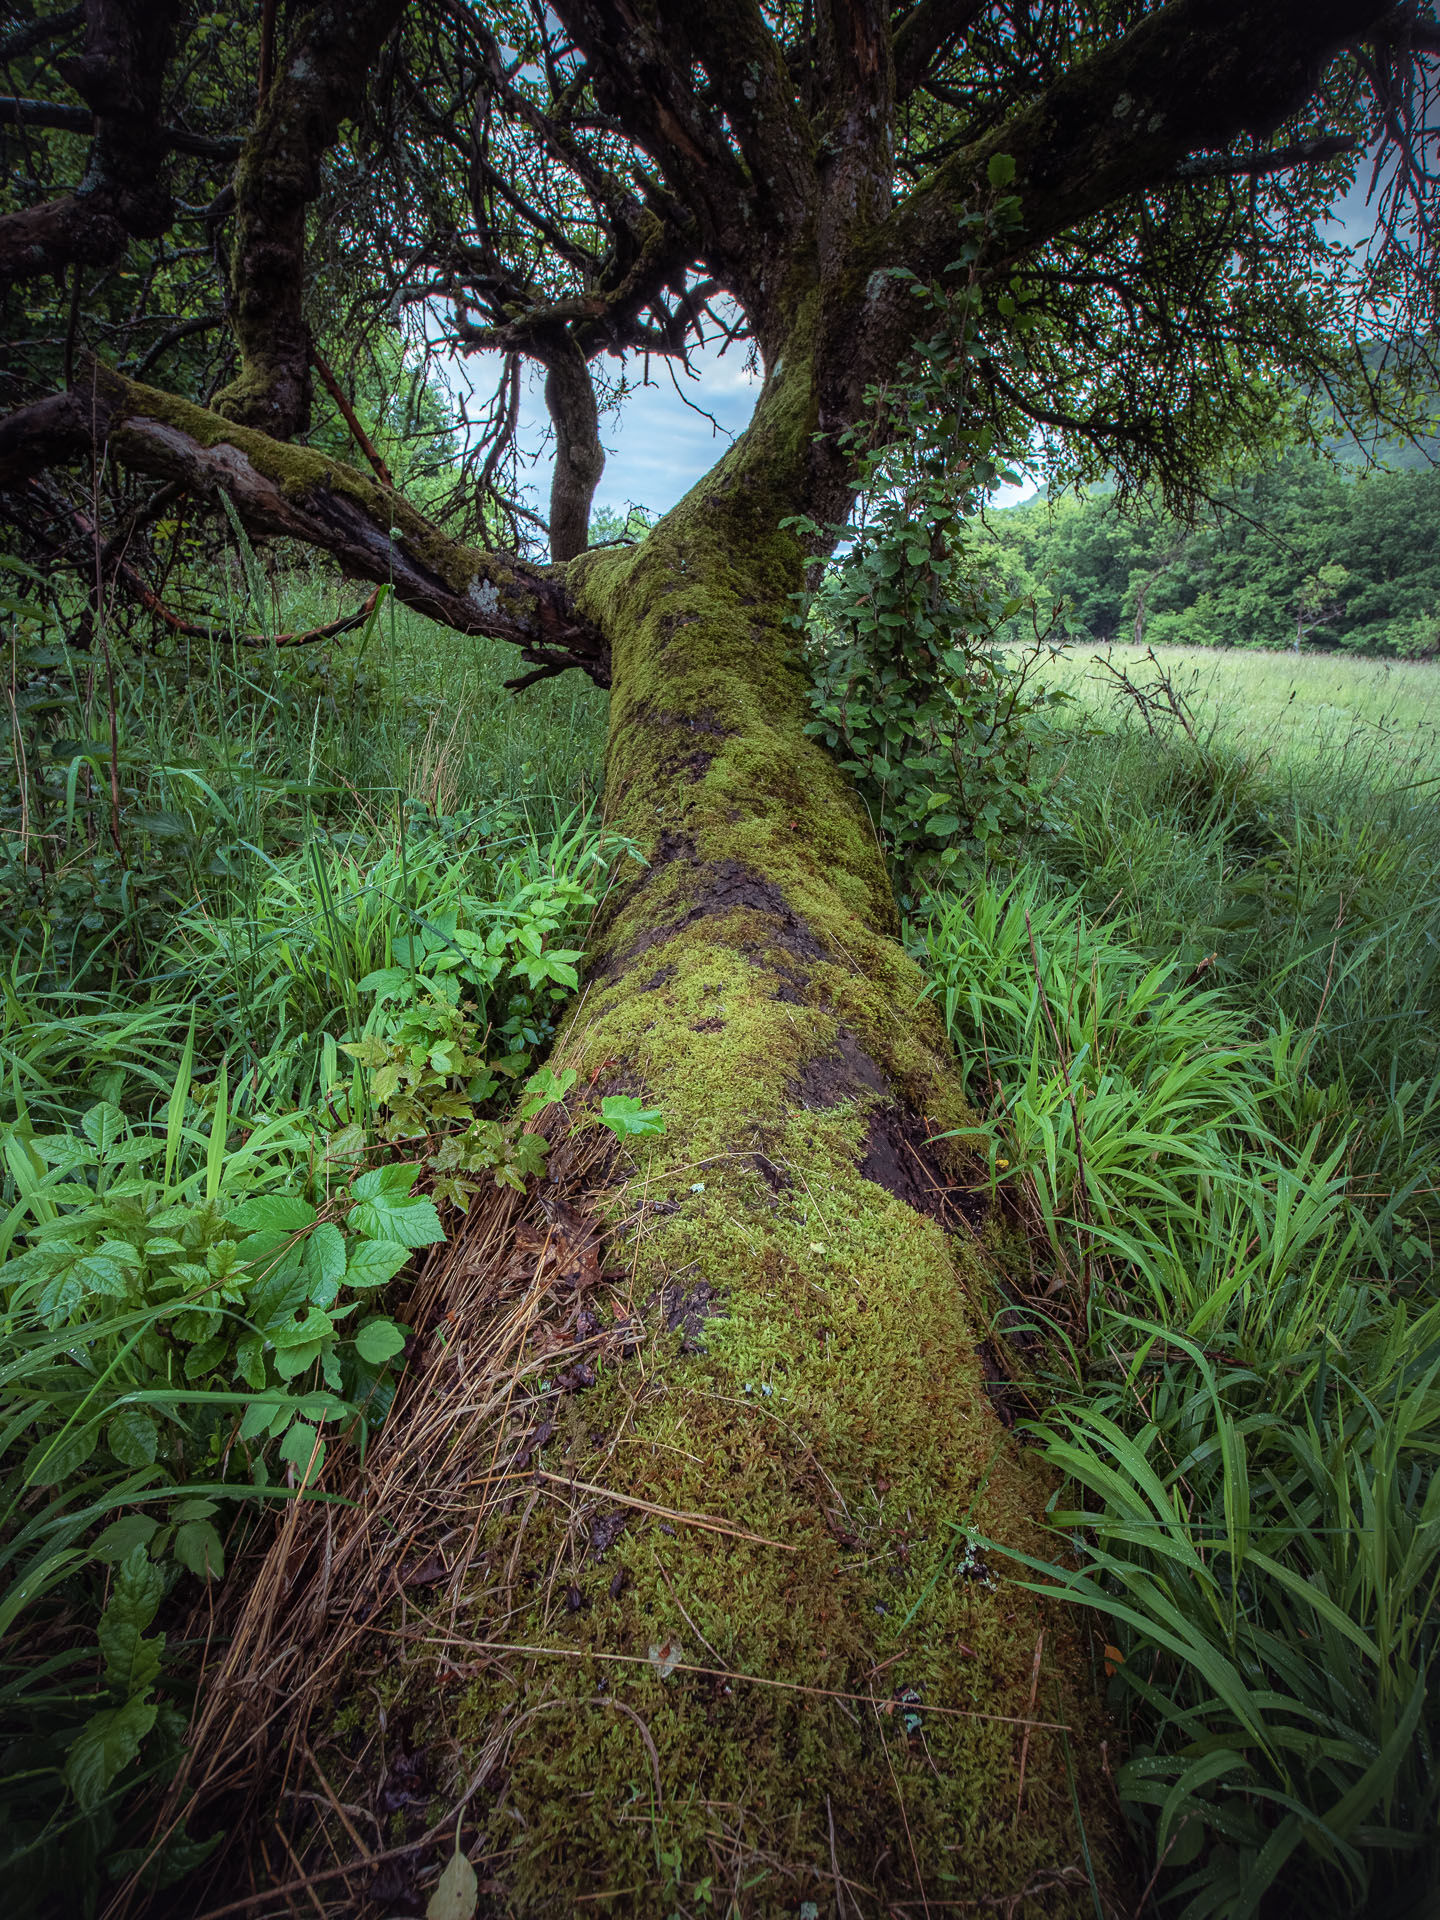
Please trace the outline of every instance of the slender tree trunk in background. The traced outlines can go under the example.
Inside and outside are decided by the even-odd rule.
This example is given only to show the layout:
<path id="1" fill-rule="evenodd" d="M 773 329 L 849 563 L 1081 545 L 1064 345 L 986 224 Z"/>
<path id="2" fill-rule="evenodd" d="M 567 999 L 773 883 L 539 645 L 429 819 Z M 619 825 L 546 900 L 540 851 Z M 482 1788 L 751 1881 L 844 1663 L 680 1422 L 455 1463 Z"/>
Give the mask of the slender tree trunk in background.
<path id="1" fill-rule="evenodd" d="M 605 453 L 599 437 L 599 417 L 592 379 L 584 354 L 568 333 L 560 333 L 546 349 L 545 401 L 555 435 L 555 462 L 551 492 L 549 526 L 551 558 L 558 563 L 572 559 L 587 548 L 592 500 L 605 466 Z"/>
<path id="2" fill-rule="evenodd" d="M 956 1894 L 997 1902 L 1036 1888 L 1044 1913 L 1094 1913 L 1063 1743 L 1069 1739 L 1090 1846 L 1110 1911 L 1113 1815 L 1099 1791 L 1095 1710 L 1074 1638 L 982 1555 L 968 1573 L 953 1570 L 957 1522 L 1034 1551 L 1047 1488 L 992 1411 L 977 1355 L 995 1304 L 974 1235 L 955 1211 L 942 1226 L 927 1182 L 958 1171 L 963 1152 L 925 1146 L 925 1133 L 971 1122 L 941 1027 L 900 944 L 894 900 L 865 810 L 830 756 L 803 735 L 804 692 L 786 619 L 803 572 L 800 548 L 777 529 L 807 453 L 814 410 L 804 371 L 767 387 L 754 423 L 726 460 L 634 550 L 591 554 L 570 571 L 582 609 L 612 637 L 614 668 L 606 805 L 651 863 L 614 904 L 555 1062 L 663 1109 L 667 1134 L 621 1207 L 639 1214 L 635 1299 L 690 1328 L 689 1353 L 666 1342 L 654 1367 L 604 1372 L 580 1404 L 594 1450 L 571 1443 L 564 1470 L 672 1510 L 698 1512 L 773 1544 L 651 1524 L 629 1527 L 585 1580 L 585 1610 L 554 1615 L 543 1597 L 571 1520 L 559 1507 L 500 1523 L 491 1564 L 518 1555 L 511 1640 L 614 1657 L 679 1639 L 688 1661 L 785 1683 L 784 1688 L 677 1673 L 667 1681 L 598 1659 L 542 1662 L 539 1685 L 574 1711 L 521 1718 L 508 1751 L 506 1797 L 517 1818 L 505 1886 L 518 1913 L 567 1912 L 574 1895 L 627 1888 L 626 1913 L 668 1915 L 709 1874 L 721 1912 L 730 1886 L 767 1872 L 737 1911 L 793 1914 L 806 1898 L 837 1912 L 836 1873 L 878 1891 L 848 1904 L 864 1913 Z M 500 1670 L 464 1702 L 482 1727 L 516 1704 Z M 640 1714 L 656 1747 L 658 1806 L 641 1735 L 610 1698 Z M 946 1710 L 918 1718 L 865 1703 L 901 1697 Z M 1043 1625 L 1046 1653 L 1037 1697 L 1032 1682 Z"/>

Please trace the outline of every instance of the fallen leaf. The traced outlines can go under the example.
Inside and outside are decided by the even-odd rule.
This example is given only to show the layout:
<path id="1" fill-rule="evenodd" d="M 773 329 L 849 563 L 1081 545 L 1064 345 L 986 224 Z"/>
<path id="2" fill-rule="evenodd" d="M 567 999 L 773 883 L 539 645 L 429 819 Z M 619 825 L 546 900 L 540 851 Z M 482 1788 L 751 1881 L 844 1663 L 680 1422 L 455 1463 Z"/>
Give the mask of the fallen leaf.
<path id="1" fill-rule="evenodd" d="M 1121 1650 L 1110 1644 L 1105 1644 L 1103 1651 L 1105 1670 L 1107 1677 L 1113 1677 L 1119 1666 L 1124 1664 L 1125 1656 Z"/>
<path id="2" fill-rule="evenodd" d="M 445 1869 L 426 1907 L 426 1920 L 473 1920 L 478 1900 L 478 1881 L 474 1868 L 459 1846 Z"/>
<path id="3" fill-rule="evenodd" d="M 684 1660 L 684 1648 L 678 1638 L 672 1634 L 660 1643 L 652 1643 L 649 1648 L 649 1660 L 662 1680 L 668 1679 L 675 1669 Z"/>

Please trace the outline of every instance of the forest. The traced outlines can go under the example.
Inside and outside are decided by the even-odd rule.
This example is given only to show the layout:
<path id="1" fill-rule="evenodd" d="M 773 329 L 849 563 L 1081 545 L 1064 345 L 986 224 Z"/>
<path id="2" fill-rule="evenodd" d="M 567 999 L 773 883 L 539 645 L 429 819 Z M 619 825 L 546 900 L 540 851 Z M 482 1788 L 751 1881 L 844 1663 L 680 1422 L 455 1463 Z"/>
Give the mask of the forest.
<path id="1" fill-rule="evenodd" d="M 1430 0 L 437 0 L 7 0 L 0 32 L 0 604 L 9 748 L 0 765 L 0 1887 L 21 1920 L 916 1917 L 962 1912 L 1117 1920 L 1422 1920 L 1440 1898 L 1440 845 L 1435 432 L 1440 21 Z M 612 431 L 657 368 L 700 407 L 721 347 L 755 374 L 754 417 L 651 513 L 598 505 Z M 1042 497 L 996 508 L 1022 469 Z"/>
<path id="2" fill-rule="evenodd" d="M 1035 502 L 992 515 L 991 529 L 1004 557 L 997 562 L 1008 585 L 1021 595 L 1065 599 L 1079 636 L 1095 641 L 1127 640 L 1139 644 L 1345 650 L 1386 658 L 1423 659 L 1440 654 L 1440 473 L 1422 451 L 1416 466 L 1354 469 L 1294 451 L 1268 465 L 1200 520 L 1169 515 L 1161 501 L 1123 506 L 1106 493 Z"/>

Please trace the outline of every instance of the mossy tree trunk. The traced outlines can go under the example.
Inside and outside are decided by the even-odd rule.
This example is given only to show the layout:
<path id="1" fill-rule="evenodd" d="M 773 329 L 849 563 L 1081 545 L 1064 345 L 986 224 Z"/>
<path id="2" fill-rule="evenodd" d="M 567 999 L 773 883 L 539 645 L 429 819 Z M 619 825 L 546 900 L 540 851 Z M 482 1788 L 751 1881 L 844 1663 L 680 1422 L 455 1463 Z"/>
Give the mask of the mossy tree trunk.
<path id="1" fill-rule="evenodd" d="M 896 905 L 866 812 L 831 758 L 803 734 L 804 691 L 787 622 L 804 555 L 777 526 L 807 455 L 815 402 L 807 367 L 768 382 L 753 425 L 728 458 L 635 550 L 589 556 L 571 576 L 579 604 L 612 639 L 614 683 L 606 784 L 609 818 L 638 842 L 650 864 L 615 901 L 555 1063 L 663 1109 L 666 1131 L 627 1187 L 623 1209 L 637 1216 L 634 1293 L 660 1343 L 647 1367 L 602 1368 L 551 1468 L 775 1544 L 640 1519 L 611 1541 L 558 1506 L 503 1523 L 490 1563 L 516 1556 L 515 1593 L 534 1592 L 505 1630 L 516 1642 L 597 1657 L 538 1662 L 519 1708 L 555 1699 L 571 1710 L 519 1719 L 506 1764 L 506 1890 L 516 1912 L 556 1912 L 619 1888 L 627 1914 L 695 1913 L 711 1880 L 716 1910 L 752 1914 L 917 1912 L 930 1900 L 1036 1898 L 1035 1912 L 1095 1912 L 1069 1771 L 1073 1768 L 1105 1910 L 1114 1888 L 1113 1818 L 1100 1793 L 1095 1707 L 1076 1640 L 1012 1582 L 998 1557 L 959 1551 L 958 1524 L 1034 1550 L 1047 1488 L 993 1411 L 977 1356 L 995 1301 L 976 1238 L 942 1190 L 965 1166 L 964 1146 L 927 1146 L 926 1132 L 965 1127 L 971 1117 L 920 975 L 899 946 Z M 459 1716 L 476 1738 L 516 1706 L 513 1673 L 472 1690 Z M 613 1664 L 676 1638 L 705 1675 Z M 547 1601 L 558 1564 L 575 1587 L 573 1612 Z"/>
<path id="2" fill-rule="evenodd" d="M 518 1572 L 507 1638 L 542 1652 L 476 1683 L 458 1706 L 462 1739 L 508 1728 L 504 1795 L 492 1814 L 510 1911 L 689 1913 L 918 1913 L 942 1904 L 1082 1913 L 1114 1909 L 1124 1867 L 1081 1641 L 955 1528 L 1040 1551 L 1046 1487 L 991 1408 L 978 1357 L 996 1299 L 956 1196 L 964 1165 L 965 1100 L 920 976 L 899 946 L 896 909 L 868 819 L 835 763 L 804 734 L 805 696 L 786 621 L 805 563 L 786 516 L 844 517 L 853 476 L 842 437 L 915 341 L 918 312 L 896 270 L 942 279 L 957 253 L 958 213 L 1013 180 L 1016 260 L 1249 135 L 1259 143 L 1312 97 L 1333 53 L 1397 15 L 1378 0 L 1170 0 L 1014 94 L 1006 77 L 962 138 L 942 140 L 911 190 L 895 167 L 905 100 L 980 9 L 921 0 L 895 32 L 880 0 L 822 0 L 811 45 L 784 44 L 753 0 L 553 0 L 601 111 L 647 159 L 644 202 L 579 159 L 576 175 L 621 239 L 581 300 L 501 311 L 482 343 L 533 355 L 560 323 L 583 360 L 604 342 L 648 348 L 650 307 L 702 269 L 741 306 L 769 373 L 753 423 L 727 457 L 638 547 L 543 568 L 457 545 L 370 478 L 283 440 L 304 425 L 309 389 L 300 266 L 317 160 L 353 105 L 399 0 L 323 1 L 298 16 L 289 63 L 251 134 L 237 180 L 236 329 L 243 371 L 211 412 L 102 371 L 0 422 L 0 487 L 105 444 L 117 461 L 203 495 L 224 488 L 251 532 L 305 540 L 447 625 L 516 642 L 539 675 L 579 663 L 613 691 L 606 806 L 650 863 L 612 902 L 559 1055 L 597 1089 L 643 1092 L 668 1129 L 626 1186 L 637 1307 L 672 1332 L 647 1360 L 605 1368 L 571 1409 L 564 1472 L 673 1514 L 706 1515 L 712 1530 L 597 1514 L 587 1536 L 570 1510 L 527 1503 L 488 1545 Z M 556 554 L 577 546 L 598 460 L 587 410 L 565 462 Z M 666 1677 L 645 1665 L 646 1649 L 678 1640 L 692 1658 Z M 542 121 L 554 153 L 576 153 L 559 95 Z M 565 1564 L 578 1604 L 553 1607 L 554 1570 Z"/>

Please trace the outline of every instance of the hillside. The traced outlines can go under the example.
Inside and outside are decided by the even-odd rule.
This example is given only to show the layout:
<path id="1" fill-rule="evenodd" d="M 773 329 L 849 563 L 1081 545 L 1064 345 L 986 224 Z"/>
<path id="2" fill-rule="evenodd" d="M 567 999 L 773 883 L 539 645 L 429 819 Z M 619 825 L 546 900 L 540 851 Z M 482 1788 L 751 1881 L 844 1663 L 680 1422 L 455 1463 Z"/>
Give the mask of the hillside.
<path id="1" fill-rule="evenodd" d="M 1155 505 L 1141 502 L 1122 511 L 1109 493 L 1035 501 L 991 515 L 989 525 L 1014 585 L 1068 601 L 1076 629 L 1088 639 L 1274 648 L 1300 644 L 1393 657 L 1426 657 L 1440 651 L 1440 466 L 1334 466 L 1297 451 L 1227 496 L 1210 520 L 1189 528 Z"/>

